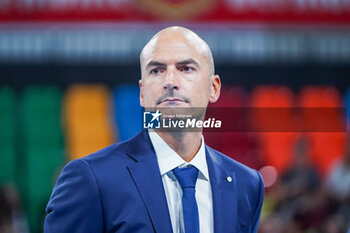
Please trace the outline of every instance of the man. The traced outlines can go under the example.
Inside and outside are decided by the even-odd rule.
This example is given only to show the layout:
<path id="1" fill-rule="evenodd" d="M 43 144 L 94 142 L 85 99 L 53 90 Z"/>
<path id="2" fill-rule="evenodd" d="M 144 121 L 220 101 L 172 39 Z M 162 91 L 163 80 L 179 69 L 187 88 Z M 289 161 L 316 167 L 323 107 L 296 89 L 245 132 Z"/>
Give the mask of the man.
<path id="1" fill-rule="evenodd" d="M 45 222 L 45 233 L 98 233 L 107 232 L 146 233 L 150 232 L 167 233 L 191 233 L 196 232 L 234 233 L 257 232 L 264 191 L 263 181 L 259 173 L 233 160 L 205 145 L 201 132 L 175 132 L 143 130 L 133 138 L 127 141 L 112 145 L 84 158 L 72 161 L 64 168 L 57 182 L 47 207 L 47 216 Z M 212 55 L 207 44 L 193 32 L 181 27 L 169 27 L 157 33 L 144 48 L 140 56 L 142 77 L 139 82 L 141 105 L 147 109 L 154 108 L 164 108 L 174 109 L 179 108 L 206 107 L 209 102 L 214 102 L 219 98 L 221 84 L 219 76 L 215 75 Z"/>

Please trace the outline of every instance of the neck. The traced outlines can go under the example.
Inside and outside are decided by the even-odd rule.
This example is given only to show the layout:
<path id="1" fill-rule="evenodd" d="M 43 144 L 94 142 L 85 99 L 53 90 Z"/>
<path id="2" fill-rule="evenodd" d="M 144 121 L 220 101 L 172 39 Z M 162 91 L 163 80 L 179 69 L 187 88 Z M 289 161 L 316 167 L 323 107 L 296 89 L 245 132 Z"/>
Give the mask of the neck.
<path id="1" fill-rule="evenodd" d="M 183 159 L 187 162 L 190 162 L 194 157 L 197 153 L 200 148 L 201 144 L 201 138 L 202 132 L 166 132 L 156 131 L 161 138 Z"/>

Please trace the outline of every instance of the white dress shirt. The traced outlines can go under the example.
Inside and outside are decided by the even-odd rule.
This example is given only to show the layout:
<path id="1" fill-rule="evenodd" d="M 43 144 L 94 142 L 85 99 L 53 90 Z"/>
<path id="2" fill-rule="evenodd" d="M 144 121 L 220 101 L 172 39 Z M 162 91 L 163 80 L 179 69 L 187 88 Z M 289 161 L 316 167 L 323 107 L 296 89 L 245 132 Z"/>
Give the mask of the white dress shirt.
<path id="1" fill-rule="evenodd" d="M 173 232 L 176 233 L 185 233 L 184 224 L 182 202 L 182 189 L 175 176 L 172 170 L 177 167 L 181 168 L 190 165 L 195 166 L 199 171 L 196 186 L 196 199 L 198 207 L 200 229 L 200 233 L 213 233 L 213 214 L 212 195 L 208 169 L 205 152 L 204 139 L 202 136 L 200 149 L 194 157 L 189 163 L 184 160 L 154 131 L 149 131 L 149 135 L 152 143 L 155 150 L 158 162 L 166 197 L 171 220 Z"/>

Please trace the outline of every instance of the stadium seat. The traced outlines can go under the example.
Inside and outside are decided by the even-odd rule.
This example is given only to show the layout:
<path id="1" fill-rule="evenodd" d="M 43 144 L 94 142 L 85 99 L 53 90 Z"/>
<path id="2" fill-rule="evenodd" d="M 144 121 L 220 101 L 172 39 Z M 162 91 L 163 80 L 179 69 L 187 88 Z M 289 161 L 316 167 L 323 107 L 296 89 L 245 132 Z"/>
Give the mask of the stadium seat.
<path id="1" fill-rule="evenodd" d="M 338 108 L 342 107 L 342 101 L 339 93 L 335 88 L 326 86 L 307 86 L 301 90 L 299 98 L 299 103 L 302 108 L 303 106 L 303 114 L 304 124 L 310 127 L 311 131 L 314 131 L 307 134 L 310 138 L 311 142 L 311 147 L 310 156 L 320 171 L 322 176 L 326 175 L 334 162 L 341 156 L 343 155 L 345 147 L 345 132 L 334 132 L 322 130 L 323 127 L 327 127 L 334 126 L 336 129 L 344 120 L 341 115 L 341 111 L 337 111 Z M 322 114 L 319 113 L 319 109 L 330 109 Z"/>
<path id="2" fill-rule="evenodd" d="M 15 141 L 15 130 L 16 132 L 15 123 L 15 95 L 14 90 L 8 87 L 0 87 L 0 184 L 10 182 L 17 185 L 16 172 Z"/>
<path id="3" fill-rule="evenodd" d="M 113 125 L 111 119 L 111 115 L 110 92 L 104 85 L 82 85 L 77 84 L 69 88 L 65 96 L 64 105 L 64 109 L 65 129 L 69 160 L 76 159 L 85 156 L 111 144 L 115 141 L 113 133 Z"/>
<path id="4" fill-rule="evenodd" d="M 22 196 L 25 204 L 24 207 L 26 211 L 30 225 L 31 232 L 41 232 L 42 226 L 42 222 L 37 220 L 43 219 L 45 215 L 45 206 L 50 196 L 55 180 L 57 172 L 60 170 L 64 163 L 64 153 L 62 133 L 60 114 L 62 94 L 59 88 L 50 86 L 30 86 L 23 91 L 20 100 L 20 113 L 19 122 L 21 126 L 20 149 L 20 161 L 19 168 L 22 186 Z"/>
<path id="5" fill-rule="evenodd" d="M 258 150 L 256 150 L 256 137 L 254 133 L 247 132 L 243 131 L 246 129 L 245 123 L 246 121 L 245 117 L 239 114 L 232 114 L 233 112 L 247 107 L 247 95 L 244 89 L 237 87 L 223 87 L 219 98 L 217 102 L 213 104 L 209 104 L 208 108 L 213 108 L 214 116 L 217 119 L 221 119 L 231 111 L 230 120 L 234 124 L 242 125 L 243 132 L 224 132 L 225 128 L 222 132 L 208 132 L 204 130 L 205 143 L 234 159 L 256 169 L 259 169 L 262 163 L 261 157 Z"/>
<path id="6" fill-rule="evenodd" d="M 113 92 L 113 101 L 114 121 L 116 125 L 116 130 L 120 141 L 127 140 L 135 135 L 141 130 L 142 126 L 142 107 L 140 106 L 140 102 L 139 98 L 140 94 L 139 91 L 139 87 L 135 85 L 122 85 L 115 88 Z"/>
<path id="7" fill-rule="evenodd" d="M 297 135 L 293 129 L 289 127 L 294 125 L 293 118 L 294 96 L 292 91 L 286 87 L 280 86 L 257 86 L 252 92 L 250 96 L 250 106 L 252 110 L 251 124 L 254 129 L 260 133 L 256 134 L 259 136 L 259 146 L 264 159 L 264 164 L 274 166 L 281 174 L 289 165 L 293 156 L 293 146 Z"/>

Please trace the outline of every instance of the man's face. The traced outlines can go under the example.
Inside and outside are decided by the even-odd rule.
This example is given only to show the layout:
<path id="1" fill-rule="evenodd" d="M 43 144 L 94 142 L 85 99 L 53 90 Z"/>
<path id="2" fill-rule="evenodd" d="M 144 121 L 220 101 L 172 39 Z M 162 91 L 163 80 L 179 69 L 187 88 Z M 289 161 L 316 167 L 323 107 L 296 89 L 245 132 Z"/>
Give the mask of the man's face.
<path id="1" fill-rule="evenodd" d="M 139 83 L 140 87 L 140 97 L 141 105 L 146 108 L 171 107 L 206 107 L 209 101 L 215 102 L 218 97 L 218 93 L 213 92 L 219 92 L 220 86 L 220 80 L 218 76 L 211 76 L 207 59 L 202 52 L 199 51 L 198 47 L 191 45 L 187 39 L 180 35 L 172 35 L 168 36 L 161 36 L 144 51 L 141 61 L 141 65 L 142 79 Z"/>

